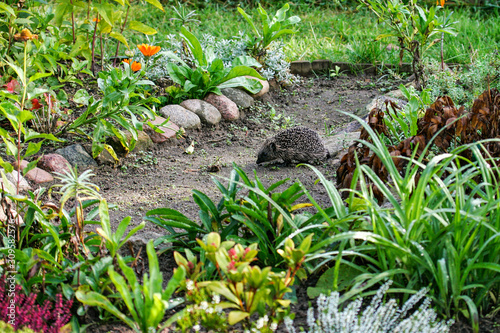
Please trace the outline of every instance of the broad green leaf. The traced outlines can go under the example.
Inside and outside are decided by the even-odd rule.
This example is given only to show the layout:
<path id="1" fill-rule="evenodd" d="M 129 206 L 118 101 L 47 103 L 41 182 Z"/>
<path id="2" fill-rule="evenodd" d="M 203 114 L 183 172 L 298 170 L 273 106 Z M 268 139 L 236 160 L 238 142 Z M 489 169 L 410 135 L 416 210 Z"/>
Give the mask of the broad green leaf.
<path id="1" fill-rule="evenodd" d="M 113 266 L 108 267 L 108 274 L 114 285 L 116 289 L 125 303 L 130 313 L 136 322 L 139 322 L 139 317 L 135 308 L 133 300 L 133 290 L 136 286 L 131 284 L 129 280 L 127 284 L 127 281 L 121 275 L 114 270 Z M 120 261 L 121 257 L 119 255 L 118 260 L 119 264 L 121 263 Z M 119 267 L 123 270 L 122 265 Z M 128 274 L 124 272 L 125 276 Z M 130 269 L 126 264 L 125 266 Z"/>
<path id="2" fill-rule="evenodd" d="M 170 299 L 180 283 L 185 279 L 185 275 L 186 275 L 185 269 L 183 266 L 179 266 L 175 271 L 172 277 L 169 281 L 164 291 L 163 289 L 162 298 L 164 300 L 170 300 Z"/>
<path id="3" fill-rule="evenodd" d="M 181 33 L 182 37 L 187 43 L 194 57 L 200 66 L 206 66 L 207 64 L 206 58 L 202 48 L 201 45 L 196 37 L 184 27 L 181 28 Z"/>
<path id="4" fill-rule="evenodd" d="M 29 82 L 32 82 L 37 80 L 41 78 L 48 77 L 54 75 L 51 73 L 37 73 L 35 74 L 29 78 Z"/>
<path id="5" fill-rule="evenodd" d="M 147 35 L 153 35 L 157 33 L 157 30 L 147 25 L 137 21 L 130 21 L 129 23 L 129 27 L 132 31 L 133 30 L 143 33 Z"/>
<path id="6" fill-rule="evenodd" d="M 260 33 L 259 32 L 255 26 L 251 18 L 242 8 L 238 7 L 237 9 L 238 11 L 250 25 L 255 33 L 256 35 L 260 37 Z"/>
<path id="7" fill-rule="evenodd" d="M 238 56 L 233 60 L 232 65 L 235 66 L 241 65 L 242 66 L 254 67 L 259 68 L 263 66 L 254 58 L 250 56 Z"/>
<path id="8" fill-rule="evenodd" d="M 14 9 L 8 5 L 2 2 L 0 2 L 0 11 L 9 13 L 12 16 L 16 16 Z"/>
<path id="9" fill-rule="evenodd" d="M 285 3 L 282 8 L 279 9 L 276 13 L 274 19 L 273 17 L 273 21 L 281 22 L 281 21 L 285 20 L 287 10 L 288 11 L 290 7 L 291 6 L 287 3 Z"/>
<path id="10" fill-rule="evenodd" d="M 237 77 L 235 78 L 218 85 L 219 89 L 231 87 L 241 87 L 249 91 L 250 93 L 255 94 L 262 90 L 262 84 L 257 80 L 252 79 L 244 77 Z"/>
<path id="11" fill-rule="evenodd" d="M 160 2 L 157 0 L 144 0 L 147 2 L 151 4 L 164 12 L 164 9 Z"/>
<path id="12" fill-rule="evenodd" d="M 43 140 L 40 141 L 36 143 L 33 142 L 29 142 L 27 149 L 24 155 L 25 158 L 31 156 L 35 154 L 40 150 L 43 143 Z"/>
<path id="13" fill-rule="evenodd" d="M 68 13 L 73 11 L 73 5 L 68 1 L 64 1 L 55 6 L 55 24 L 58 28 L 59 27 L 61 26 L 63 21 L 64 21 L 64 16 Z"/>
<path id="14" fill-rule="evenodd" d="M 112 314 L 124 322 L 130 327 L 135 330 L 137 327 L 135 321 L 129 318 L 124 314 L 117 309 L 107 298 L 99 293 L 91 291 L 89 292 L 85 292 L 80 289 L 75 292 L 76 297 L 81 303 L 92 306 L 98 306 L 104 309 Z"/>
<path id="15" fill-rule="evenodd" d="M 245 66 L 236 66 L 232 68 L 231 69 L 227 76 L 226 75 L 220 83 L 230 80 L 237 77 L 244 76 L 250 76 L 255 77 L 262 80 L 266 79 L 260 75 L 255 69 Z"/>
<path id="16" fill-rule="evenodd" d="M 85 105 L 89 105 L 88 104 L 90 97 L 90 96 L 87 90 L 85 89 L 80 89 L 74 94 L 73 98 L 73 102 L 77 104 Z"/>
<path id="17" fill-rule="evenodd" d="M 228 321 L 229 325 L 234 325 L 244 319 L 248 317 L 249 317 L 250 314 L 248 312 L 238 311 L 231 311 L 228 316 Z"/>
<path id="18" fill-rule="evenodd" d="M 128 48 L 130 48 L 129 47 L 128 43 L 126 39 L 122 34 L 118 32 L 113 31 L 111 32 L 110 32 L 109 36 L 117 40 L 123 44 Z"/>
<path id="19" fill-rule="evenodd" d="M 15 64 L 8 61 L 5 62 L 5 63 L 16 72 L 17 75 L 19 80 L 22 82 L 22 86 L 26 86 L 27 84 L 25 80 L 24 72 L 23 69 Z"/>

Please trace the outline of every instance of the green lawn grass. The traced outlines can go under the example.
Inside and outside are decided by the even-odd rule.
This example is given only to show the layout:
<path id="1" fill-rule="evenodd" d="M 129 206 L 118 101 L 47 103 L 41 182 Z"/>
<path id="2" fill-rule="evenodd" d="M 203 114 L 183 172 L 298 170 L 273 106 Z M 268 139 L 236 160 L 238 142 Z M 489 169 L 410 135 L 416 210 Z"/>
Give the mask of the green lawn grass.
<path id="1" fill-rule="evenodd" d="M 374 41 L 377 35 L 388 32 L 388 28 L 378 23 L 374 15 L 366 10 L 357 11 L 353 8 L 348 10 L 300 5 L 292 5 L 288 15 L 298 15 L 302 20 L 295 28 L 297 33 L 284 39 L 287 44 L 285 50 L 289 61 L 325 59 L 355 63 L 386 63 L 395 64 L 399 62 L 399 50 L 387 50 L 387 44 L 397 44 L 397 39 L 385 39 L 381 41 Z M 456 21 L 457 37 L 445 35 L 444 50 L 445 62 L 460 63 L 469 63 L 474 59 L 497 51 L 500 47 L 500 15 L 493 10 L 486 13 L 479 11 L 475 12 L 469 9 L 456 7 L 451 20 Z M 204 8 L 188 8 L 197 11 L 200 23 L 190 25 L 193 32 L 198 35 L 208 33 L 221 38 L 229 38 L 250 28 L 238 13 L 235 6 L 225 6 L 210 3 Z M 178 22 L 169 21 L 175 14 L 171 5 L 166 5 L 165 13 L 145 7 L 137 6 L 133 11 L 135 18 L 156 28 L 159 32 L 155 37 L 156 41 L 161 41 L 166 34 L 178 33 L 180 26 Z M 429 49 L 428 55 L 435 59 L 440 59 L 440 48 L 438 43 Z M 246 12 L 257 18 L 257 10 L 245 7 Z M 143 36 L 136 36 L 131 38 L 137 43 L 144 43 Z M 270 13 L 274 13 L 278 7 L 265 9 Z M 451 10 L 446 8 L 444 13 L 448 14 Z M 410 61 L 408 57 L 403 61 Z"/>

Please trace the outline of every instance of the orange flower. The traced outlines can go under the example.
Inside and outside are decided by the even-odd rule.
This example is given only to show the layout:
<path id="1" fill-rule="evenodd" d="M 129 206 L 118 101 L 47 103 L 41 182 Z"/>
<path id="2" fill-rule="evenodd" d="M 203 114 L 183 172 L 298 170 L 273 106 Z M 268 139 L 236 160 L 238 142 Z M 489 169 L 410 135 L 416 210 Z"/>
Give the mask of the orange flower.
<path id="1" fill-rule="evenodd" d="M 100 21 L 101 20 L 97 17 L 95 18 L 91 21 L 99 23 Z"/>
<path id="2" fill-rule="evenodd" d="M 436 0 L 436 7 L 439 3 L 439 1 L 440 1 L 441 8 L 442 6 L 443 8 L 446 0 L 440 0 Z"/>
<path id="3" fill-rule="evenodd" d="M 130 64 L 131 59 L 125 59 L 122 61 L 128 64 Z"/>
<path id="4" fill-rule="evenodd" d="M 137 46 L 143 55 L 147 57 L 153 56 L 155 54 L 160 51 L 161 47 L 159 46 L 154 46 L 146 44 L 142 44 Z"/>
<path id="5" fill-rule="evenodd" d="M 38 39 L 38 35 L 34 34 L 32 34 L 30 30 L 25 28 L 21 32 L 14 35 L 14 39 L 18 41 L 25 41 L 29 40 Z"/>
<path id="6" fill-rule="evenodd" d="M 139 63 L 135 61 L 131 64 L 131 67 L 132 71 L 136 72 L 137 71 L 141 69 L 142 67 L 143 66 Z"/>

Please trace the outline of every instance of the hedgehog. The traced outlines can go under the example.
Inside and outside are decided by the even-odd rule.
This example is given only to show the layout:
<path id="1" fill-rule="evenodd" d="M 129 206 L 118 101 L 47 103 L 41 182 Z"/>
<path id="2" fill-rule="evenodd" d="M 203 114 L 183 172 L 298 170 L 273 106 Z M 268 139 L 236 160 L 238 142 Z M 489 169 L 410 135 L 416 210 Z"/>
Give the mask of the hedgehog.
<path id="1" fill-rule="evenodd" d="M 319 135 L 315 131 L 305 127 L 294 127 L 278 133 L 273 137 L 266 140 L 259 151 L 257 157 L 257 164 L 273 161 L 281 158 L 286 165 L 290 164 L 293 160 L 299 162 L 311 163 L 324 160 L 331 156 L 325 147 Z"/>

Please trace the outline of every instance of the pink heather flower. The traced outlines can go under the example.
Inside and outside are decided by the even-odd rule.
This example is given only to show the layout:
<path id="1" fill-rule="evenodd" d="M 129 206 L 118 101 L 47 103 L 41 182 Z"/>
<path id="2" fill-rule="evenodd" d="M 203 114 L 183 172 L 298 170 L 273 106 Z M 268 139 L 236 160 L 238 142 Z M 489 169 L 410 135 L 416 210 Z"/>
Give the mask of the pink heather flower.
<path id="1" fill-rule="evenodd" d="M 36 304 L 37 293 L 32 293 L 27 297 L 23 292 L 21 286 L 16 284 L 14 292 L 15 308 L 15 321 L 13 327 L 15 330 L 25 327 L 27 327 L 37 332 L 52 333 L 58 333 L 63 326 L 68 323 L 72 316 L 70 311 L 73 301 L 64 301 L 61 294 L 56 295 L 56 300 L 55 305 L 47 299 L 42 306 Z M 10 300 L 6 286 L 6 280 L 5 276 L 0 276 L 0 321 L 9 322 L 9 308 Z"/>

